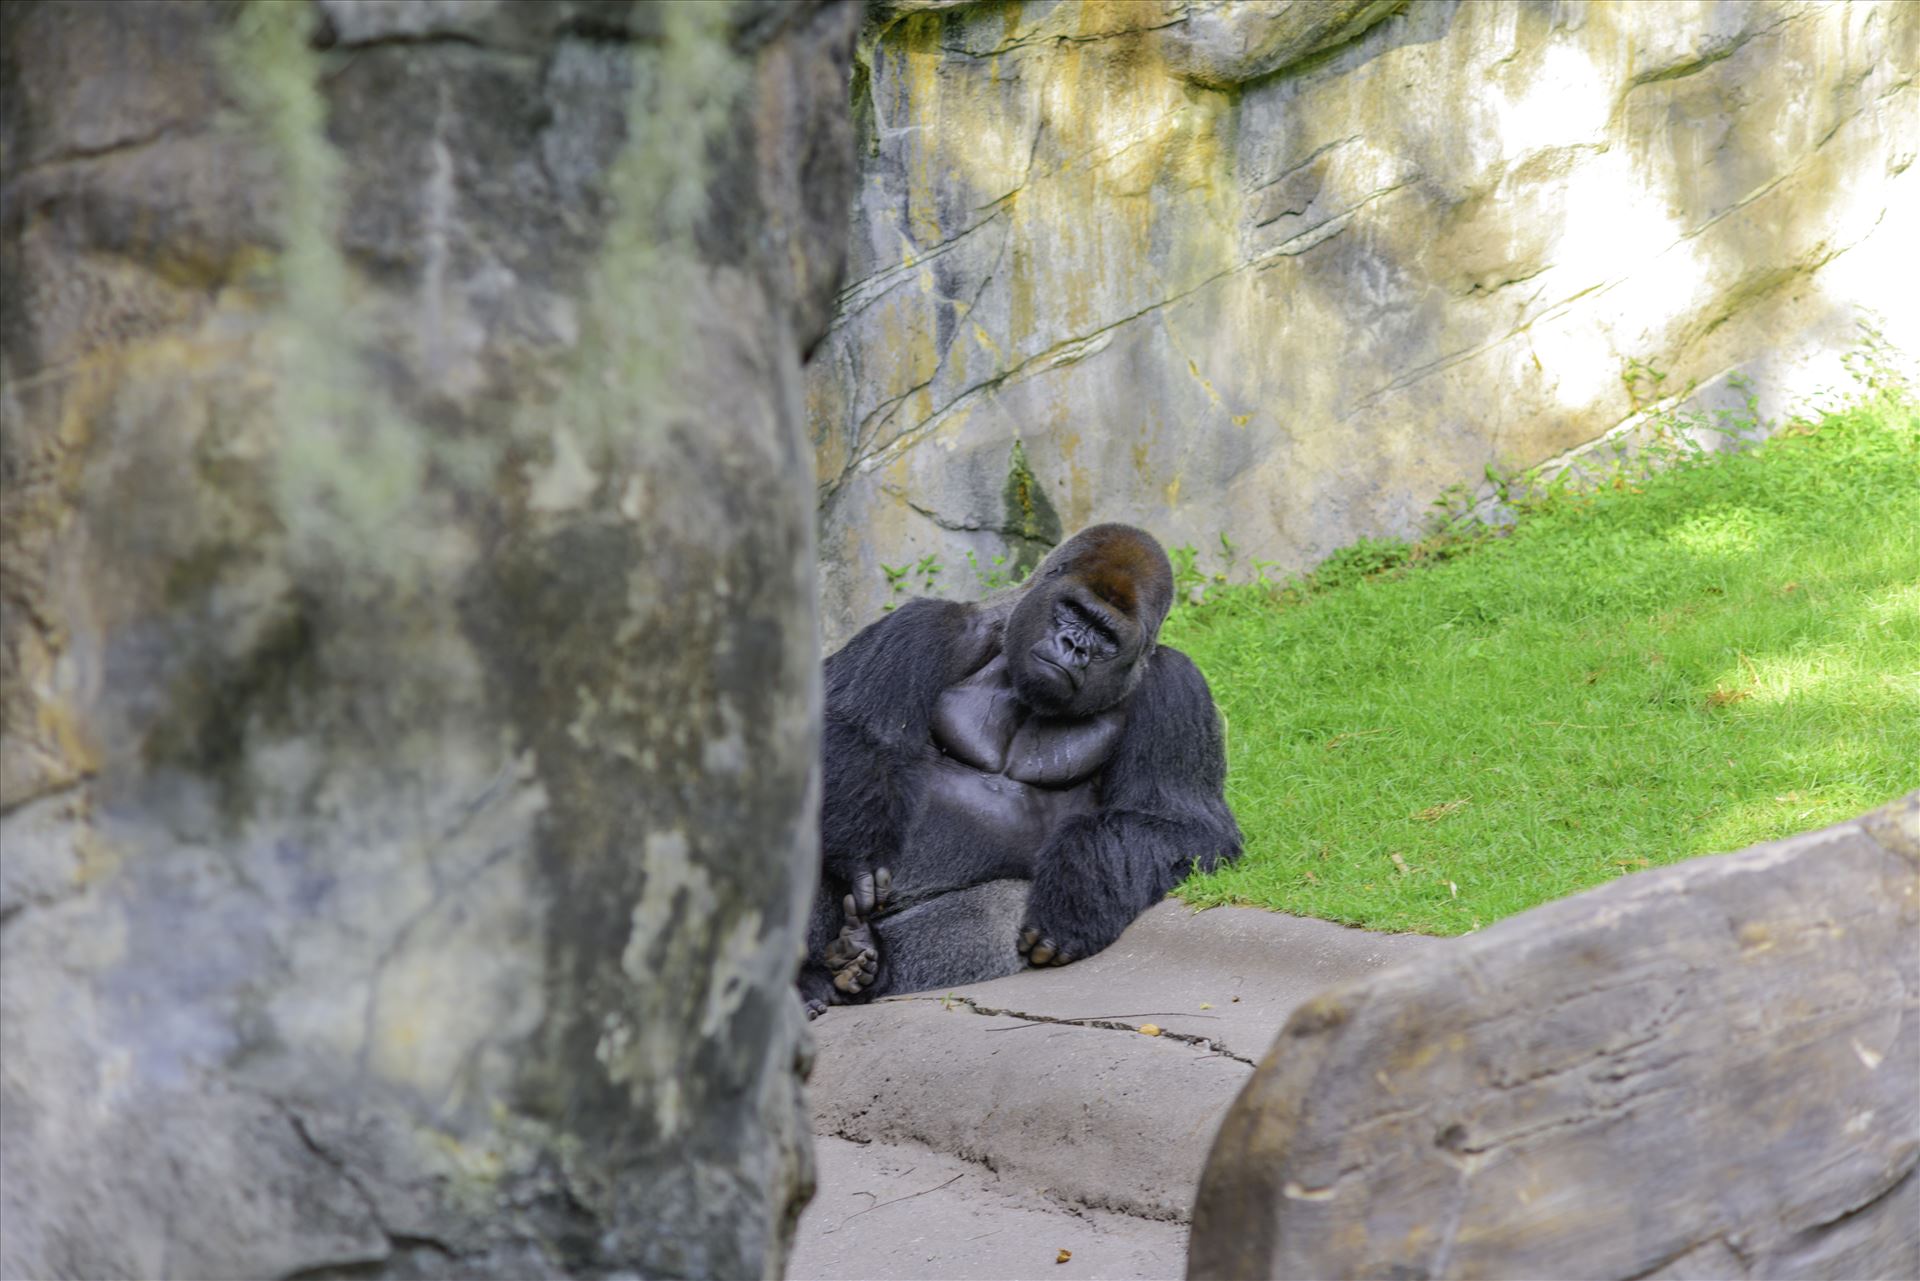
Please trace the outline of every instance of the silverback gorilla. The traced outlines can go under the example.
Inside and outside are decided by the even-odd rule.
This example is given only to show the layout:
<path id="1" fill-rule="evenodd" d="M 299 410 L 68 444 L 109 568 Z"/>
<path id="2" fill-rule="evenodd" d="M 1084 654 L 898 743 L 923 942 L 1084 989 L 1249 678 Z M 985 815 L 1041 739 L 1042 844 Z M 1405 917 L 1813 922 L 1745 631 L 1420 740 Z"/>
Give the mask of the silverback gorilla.
<path id="1" fill-rule="evenodd" d="M 995 977 L 1028 965 L 1059 965 L 1095 954 L 1196 866 L 1206 870 L 1239 856 L 1241 836 L 1223 798 L 1225 760 L 1218 718 L 1205 680 L 1186 656 L 1156 642 L 1174 594 L 1169 560 L 1154 538 L 1128 525 L 1104 524 L 1084 530 L 1049 554 L 1023 588 L 974 604 L 917 598 L 862 631 L 825 663 L 823 867 L 800 984 L 810 1015 L 835 1004 Z"/>

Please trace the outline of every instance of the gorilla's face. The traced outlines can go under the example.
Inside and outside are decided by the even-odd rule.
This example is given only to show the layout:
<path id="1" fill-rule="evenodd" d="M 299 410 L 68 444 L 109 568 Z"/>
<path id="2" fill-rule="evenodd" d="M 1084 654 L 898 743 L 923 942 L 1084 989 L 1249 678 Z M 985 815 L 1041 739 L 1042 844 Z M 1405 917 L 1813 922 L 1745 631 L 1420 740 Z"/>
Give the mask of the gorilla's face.
<path id="1" fill-rule="evenodd" d="M 1042 714 L 1058 716 L 1088 716 L 1116 705 L 1130 693 L 1150 638 L 1135 620 L 1094 593 L 1071 574 L 1061 574 L 1034 583 L 1015 605 L 1006 625 L 1004 648 L 1014 689 L 1023 701 Z"/>

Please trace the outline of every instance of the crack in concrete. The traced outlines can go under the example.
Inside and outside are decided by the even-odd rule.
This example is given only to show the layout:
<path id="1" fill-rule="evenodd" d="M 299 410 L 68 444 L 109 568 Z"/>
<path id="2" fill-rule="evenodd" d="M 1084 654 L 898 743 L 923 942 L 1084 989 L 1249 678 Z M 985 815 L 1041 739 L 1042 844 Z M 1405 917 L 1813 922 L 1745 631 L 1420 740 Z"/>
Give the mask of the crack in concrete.
<path id="1" fill-rule="evenodd" d="M 969 1150 L 961 1146 L 942 1146 L 914 1133 L 882 1138 L 857 1133 L 843 1125 L 835 1125 L 815 1131 L 816 1136 L 836 1139 L 863 1147 L 876 1144 L 897 1149 L 912 1146 L 936 1155 L 950 1157 L 987 1172 L 997 1179 L 1009 1178 L 1020 1169 L 1016 1164 L 1012 1171 L 1002 1169 L 990 1152 Z M 1076 1215 L 1087 1210 L 1103 1211 L 1148 1223 L 1189 1223 L 1186 1213 L 1172 1210 L 1146 1211 L 1150 1209 L 1120 1197 L 1095 1193 L 1082 1197 L 1047 1188 L 1032 1188 L 1034 1193 Z M 904 998 L 913 1000 L 938 998 Z"/>
<path id="2" fill-rule="evenodd" d="M 1149 1017 L 1145 1015 L 1124 1016 L 1059 1017 L 1011 1009 L 984 1006 L 965 996 L 956 996 L 950 999 L 977 1015 L 1008 1017 L 1023 1020 L 1029 1025 L 1048 1024 L 1119 1031 L 1141 1036 L 1139 1025 L 1120 1021 L 1126 1017 Z M 1195 1034 L 1176 1032 L 1162 1028 L 1159 1038 L 1205 1048 L 1212 1053 L 1252 1067 L 1257 1061 L 1232 1051 L 1223 1041 Z M 905 999 L 921 1001 L 948 1001 L 943 997 L 914 997 Z M 1169 1012 L 1158 1017 L 1191 1017 L 1182 1013 Z"/>

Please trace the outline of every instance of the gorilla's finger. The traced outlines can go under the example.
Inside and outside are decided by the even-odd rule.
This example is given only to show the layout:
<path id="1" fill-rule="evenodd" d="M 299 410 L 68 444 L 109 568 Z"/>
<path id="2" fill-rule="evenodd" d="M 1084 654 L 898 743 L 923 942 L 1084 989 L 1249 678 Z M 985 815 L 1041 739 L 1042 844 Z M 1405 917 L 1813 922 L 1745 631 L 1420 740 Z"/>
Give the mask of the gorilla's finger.
<path id="1" fill-rule="evenodd" d="M 1028 957 L 1030 963 L 1034 966 L 1044 966 L 1050 963 L 1055 954 L 1055 949 L 1049 941 L 1042 939 L 1034 945 Z"/>
<path id="2" fill-rule="evenodd" d="M 875 873 L 873 880 L 874 884 L 875 904 L 876 908 L 884 908 L 891 899 L 892 878 L 890 870 L 886 868 L 878 868 Z"/>
<path id="3" fill-rule="evenodd" d="M 1021 931 L 1018 942 L 1018 950 L 1023 954 L 1028 953 L 1040 939 L 1039 930 L 1031 928 L 1026 928 Z"/>
<path id="4" fill-rule="evenodd" d="M 854 924 L 861 919 L 857 907 L 855 897 L 851 894 L 844 896 L 842 905 L 844 914 L 849 924 L 843 925 L 843 934 L 849 932 L 854 928 Z"/>
<path id="5" fill-rule="evenodd" d="M 864 873 L 854 880 L 852 897 L 857 904 L 859 916 L 863 918 L 872 913 L 876 902 L 876 879 L 872 873 Z"/>
<path id="6" fill-rule="evenodd" d="M 1063 950 L 1059 950 L 1055 954 L 1050 963 L 1053 966 L 1061 966 L 1071 963 L 1074 958 L 1070 954 Z"/>

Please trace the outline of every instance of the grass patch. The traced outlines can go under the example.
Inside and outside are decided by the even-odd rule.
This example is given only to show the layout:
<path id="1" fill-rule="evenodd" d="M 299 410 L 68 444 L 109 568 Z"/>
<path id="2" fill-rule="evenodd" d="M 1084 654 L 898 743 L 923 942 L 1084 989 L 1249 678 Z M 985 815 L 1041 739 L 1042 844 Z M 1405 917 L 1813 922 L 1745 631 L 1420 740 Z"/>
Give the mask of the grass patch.
<path id="1" fill-rule="evenodd" d="M 1368 542 L 1305 581 L 1212 588 L 1205 603 L 1176 610 L 1163 634 L 1204 669 L 1229 727 L 1229 797 L 1248 841 L 1240 864 L 1187 882 L 1178 892 L 1193 905 L 1249 904 L 1381 929 L 1453 935 L 1631 872 L 1841 821 L 1920 785 L 1920 410 L 1909 391 L 1881 385 L 1858 405 L 1793 425 L 1758 448 L 1654 471 L 1623 471 L 1597 490 L 1556 489 L 1521 505 L 1519 523 L 1498 535 L 1482 530 L 1425 546 Z"/>

